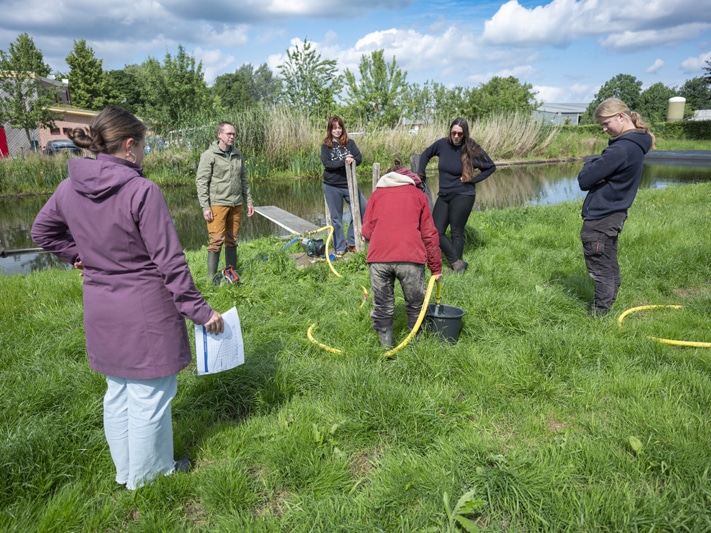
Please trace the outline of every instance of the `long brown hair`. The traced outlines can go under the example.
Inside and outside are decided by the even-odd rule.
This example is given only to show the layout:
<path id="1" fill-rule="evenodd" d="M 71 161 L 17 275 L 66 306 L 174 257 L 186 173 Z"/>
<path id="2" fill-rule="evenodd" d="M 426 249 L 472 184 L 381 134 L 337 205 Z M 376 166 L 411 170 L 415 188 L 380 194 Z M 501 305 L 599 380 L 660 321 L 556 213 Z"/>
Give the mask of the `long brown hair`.
<path id="1" fill-rule="evenodd" d="M 449 128 L 448 143 L 453 144 L 451 133 L 452 127 L 456 125 L 462 128 L 463 133 L 461 159 L 462 163 L 462 182 L 471 182 L 474 176 L 474 165 L 477 160 L 486 154 L 479 144 L 470 137 L 468 122 L 464 118 L 458 117 L 453 120 Z"/>
<path id="2" fill-rule="evenodd" d="M 332 132 L 334 124 L 338 124 L 342 129 L 342 133 L 338 144 L 342 147 L 347 144 L 349 139 L 345 125 L 341 117 L 335 115 L 330 117 L 327 123 L 326 132 L 326 136 L 323 141 L 323 143 L 330 148 L 333 148 L 332 138 Z"/>
<path id="3" fill-rule="evenodd" d="M 147 128 L 139 119 L 125 109 L 115 106 L 108 106 L 97 115 L 88 126 L 88 132 L 85 128 L 77 127 L 66 134 L 78 147 L 87 149 L 95 154 L 117 154 L 121 149 L 122 143 L 127 139 L 132 138 L 137 142 L 144 139 Z"/>

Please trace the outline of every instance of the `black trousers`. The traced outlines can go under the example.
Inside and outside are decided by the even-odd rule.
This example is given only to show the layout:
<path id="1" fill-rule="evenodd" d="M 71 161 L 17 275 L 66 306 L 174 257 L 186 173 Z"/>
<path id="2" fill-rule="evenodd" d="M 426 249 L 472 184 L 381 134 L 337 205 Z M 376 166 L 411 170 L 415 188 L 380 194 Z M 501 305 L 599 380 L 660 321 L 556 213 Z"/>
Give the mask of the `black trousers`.
<path id="1" fill-rule="evenodd" d="M 439 234 L 440 248 L 450 265 L 462 258 L 465 243 L 464 236 L 465 227 L 475 202 L 475 196 L 456 194 L 438 196 L 433 209 L 433 220 Z M 446 234 L 447 227 L 450 227 L 451 240 Z"/>
<path id="2" fill-rule="evenodd" d="M 618 236 L 621 232 L 627 216 L 627 212 L 617 212 L 599 220 L 584 220 L 580 233 L 587 270 L 594 283 L 594 298 L 591 308 L 591 313 L 595 315 L 602 315 L 608 313 L 616 299 L 621 282 L 620 270 L 617 256 Z"/>

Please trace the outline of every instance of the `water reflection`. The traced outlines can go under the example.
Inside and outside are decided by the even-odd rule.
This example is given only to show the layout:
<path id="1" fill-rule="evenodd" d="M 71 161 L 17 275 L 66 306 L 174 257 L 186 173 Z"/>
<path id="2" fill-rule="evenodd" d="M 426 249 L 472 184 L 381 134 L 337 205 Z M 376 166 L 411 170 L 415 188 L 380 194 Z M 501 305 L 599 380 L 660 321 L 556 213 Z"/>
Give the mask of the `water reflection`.
<path id="1" fill-rule="evenodd" d="M 572 163 L 500 167 L 492 177 L 478 185 L 476 208 L 480 210 L 526 205 L 548 205 L 569 201 L 582 201 L 585 194 L 578 189 L 576 176 L 582 166 L 582 162 Z M 277 182 L 257 182 L 252 185 L 256 205 L 276 205 L 320 227 L 326 225 L 321 180 L 284 180 Z M 36 214 L 45 202 L 47 197 L 29 197 L 25 198 L 0 199 L 0 249 L 13 250 L 35 247 L 29 235 L 29 229 Z M 185 250 L 199 249 L 207 244 L 207 233 L 193 187 L 165 188 L 164 193 Z M 711 181 L 711 166 L 683 166 L 667 164 L 661 165 L 645 165 L 641 188 L 663 188 L 668 186 L 705 181 Z M 49 254 L 30 253 L 0 257 L 0 273 L 12 274 L 64 264 Z M 241 240 L 250 240 L 267 236 L 286 236 L 286 232 L 268 220 L 256 214 L 251 218 L 244 217 Z M 361 179 L 361 189 L 368 198 L 372 191 L 370 180 Z M 435 195 L 437 191 L 436 176 L 432 176 L 429 181 Z"/>

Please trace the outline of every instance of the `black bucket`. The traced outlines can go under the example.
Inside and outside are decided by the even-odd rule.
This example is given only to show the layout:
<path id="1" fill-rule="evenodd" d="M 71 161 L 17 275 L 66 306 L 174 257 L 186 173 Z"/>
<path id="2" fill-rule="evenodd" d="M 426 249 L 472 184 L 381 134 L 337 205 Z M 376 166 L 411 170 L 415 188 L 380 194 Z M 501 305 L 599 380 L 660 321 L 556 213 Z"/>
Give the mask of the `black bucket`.
<path id="1" fill-rule="evenodd" d="M 424 328 L 434 332 L 440 336 L 445 340 L 453 344 L 457 342 L 461 328 L 462 318 L 465 314 L 465 310 L 454 306 L 430 304 L 423 323 Z"/>

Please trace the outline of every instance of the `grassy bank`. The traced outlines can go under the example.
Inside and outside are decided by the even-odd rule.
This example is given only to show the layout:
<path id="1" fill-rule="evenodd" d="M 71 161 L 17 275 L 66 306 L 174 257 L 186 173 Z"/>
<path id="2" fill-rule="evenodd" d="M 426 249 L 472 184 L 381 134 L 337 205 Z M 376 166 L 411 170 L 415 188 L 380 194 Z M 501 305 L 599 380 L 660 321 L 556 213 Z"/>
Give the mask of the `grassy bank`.
<path id="1" fill-rule="evenodd" d="M 198 284 L 212 305 L 222 311 L 236 304 L 242 322 L 246 364 L 221 375 L 197 377 L 193 367 L 181 373 L 174 411 L 176 455 L 193 459 L 195 471 L 159 480 L 134 494 L 116 486 L 102 427 L 103 378 L 87 368 L 82 329 L 81 279 L 75 271 L 50 271 L 0 278 L 2 328 L 0 364 L 0 531 L 292 531 L 296 532 L 459 531 L 458 512 L 483 531 L 711 531 L 711 414 L 711 350 L 665 345 L 647 336 L 711 342 L 711 271 L 709 233 L 711 183 L 640 192 L 619 243 L 623 285 L 612 316 L 592 320 L 585 311 L 592 294 L 579 243 L 579 204 L 473 212 L 468 228 L 467 274 L 444 278 L 442 303 L 467 310 L 458 344 L 448 345 L 429 334 L 385 360 L 369 321 L 370 300 L 363 307 L 361 285 L 370 286 L 363 252 L 338 263 L 339 279 L 324 264 L 298 271 L 279 240 L 256 240 L 240 247 L 242 286 L 215 288 L 205 283 L 205 252 L 187 255 Z M 619 328 L 615 320 L 624 309 L 646 304 L 681 304 L 685 308 L 630 314 Z M 396 338 L 405 337 L 404 304 L 398 291 Z M 306 331 L 313 322 L 315 339 L 345 352 L 337 356 L 308 341 Z M 462 496 L 471 506 L 454 510 Z"/>

